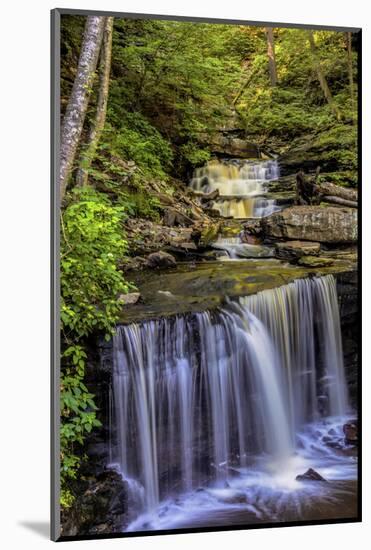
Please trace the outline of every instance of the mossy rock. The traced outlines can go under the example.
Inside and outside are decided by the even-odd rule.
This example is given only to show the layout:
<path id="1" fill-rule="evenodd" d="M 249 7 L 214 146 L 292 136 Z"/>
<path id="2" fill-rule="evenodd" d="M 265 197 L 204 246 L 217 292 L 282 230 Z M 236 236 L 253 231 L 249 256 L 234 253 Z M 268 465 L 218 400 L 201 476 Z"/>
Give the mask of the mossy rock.
<path id="1" fill-rule="evenodd" d="M 226 226 L 221 229 L 221 233 L 223 237 L 232 237 L 237 236 L 240 234 L 241 230 L 241 224 L 234 226 Z"/>
<path id="2" fill-rule="evenodd" d="M 216 224 L 211 224 L 209 225 L 205 228 L 201 230 L 201 236 L 200 240 L 199 245 L 205 247 L 209 245 L 214 241 L 215 241 L 220 230 L 220 224 L 218 223 Z"/>
<path id="3" fill-rule="evenodd" d="M 321 171 L 333 173 L 338 172 L 343 175 L 346 171 L 345 181 L 349 182 L 356 181 L 357 162 L 356 141 L 356 126 L 340 124 L 332 127 L 317 134 L 312 133 L 305 136 L 301 136 L 292 142 L 291 146 L 279 159 L 281 171 L 283 176 L 293 173 L 301 169 L 305 171 L 315 171 L 318 165 L 321 167 Z"/>
<path id="4" fill-rule="evenodd" d="M 298 264 L 304 267 L 328 267 L 334 264 L 334 260 L 327 258 L 309 255 L 301 257 L 298 261 Z"/>
<path id="5" fill-rule="evenodd" d="M 316 265 L 292 265 L 277 259 L 253 259 L 234 262 L 208 261 L 198 263 L 194 262 L 179 262 L 175 268 L 158 270 L 155 277 L 152 270 L 144 270 L 136 273 L 133 281 L 141 294 L 141 300 L 135 304 L 125 306 L 122 310 L 119 323 L 139 322 L 143 320 L 186 313 L 210 310 L 222 306 L 226 297 L 234 297 L 251 295 L 263 290 L 278 287 L 300 278 L 348 272 L 356 269 L 356 265 L 352 262 L 347 260 L 321 258 L 321 268 Z M 316 256 L 312 260 L 319 260 Z"/>

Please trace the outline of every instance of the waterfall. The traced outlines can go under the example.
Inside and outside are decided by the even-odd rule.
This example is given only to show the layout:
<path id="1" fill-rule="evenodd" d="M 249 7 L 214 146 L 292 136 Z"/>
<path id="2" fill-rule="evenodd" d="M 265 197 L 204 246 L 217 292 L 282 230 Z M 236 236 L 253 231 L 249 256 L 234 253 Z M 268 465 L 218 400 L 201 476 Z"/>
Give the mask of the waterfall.
<path id="1" fill-rule="evenodd" d="M 266 216 L 278 210 L 274 200 L 265 197 L 268 182 L 279 178 L 279 170 L 277 161 L 273 160 L 265 161 L 239 161 L 235 160 L 228 162 L 211 161 L 203 167 L 196 169 L 190 185 L 195 191 L 206 193 L 219 190 L 219 198 L 213 203 L 213 207 L 226 217 L 242 218 L 261 217 Z"/>
<path id="2" fill-rule="evenodd" d="M 312 279 L 301 279 L 289 284 L 240 299 L 241 304 L 259 318 L 267 329 L 270 336 L 285 368 L 289 402 L 292 434 L 296 432 L 304 423 L 316 420 L 324 413 L 328 416 L 344 416 L 349 409 L 344 372 L 339 313 L 335 278 L 331 275 Z M 316 352 L 316 347 L 321 349 Z"/>
<path id="3" fill-rule="evenodd" d="M 144 500 L 141 511 L 152 512 L 169 496 L 188 494 L 204 485 L 222 488 L 232 480 L 239 467 L 252 473 L 256 457 L 267 456 L 274 464 L 286 464 L 296 449 L 298 432 L 311 422 L 334 415 L 341 416 L 348 412 L 347 394 L 342 357 L 340 325 L 335 280 L 331 274 L 323 277 L 304 279 L 250 296 L 228 301 L 223 309 L 148 321 L 118 327 L 114 340 L 114 371 L 113 375 L 114 417 L 112 423 L 113 455 L 126 479 L 133 480 L 143 488 Z"/>

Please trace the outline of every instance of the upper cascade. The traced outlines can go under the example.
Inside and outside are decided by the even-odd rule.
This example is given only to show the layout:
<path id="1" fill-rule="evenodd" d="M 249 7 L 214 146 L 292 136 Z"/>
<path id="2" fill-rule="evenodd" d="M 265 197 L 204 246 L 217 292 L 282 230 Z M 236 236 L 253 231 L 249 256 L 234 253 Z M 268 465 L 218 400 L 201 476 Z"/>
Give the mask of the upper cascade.
<path id="1" fill-rule="evenodd" d="M 196 169 L 190 184 L 191 188 L 198 192 L 206 194 L 218 190 L 220 197 L 214 202 L 213 207 L 219 211 L 224 217 L 245 218 L 264 217 L 278 210 L 274 200 L 265 198 L 269 181 L 279 178 L 279 167 L 276 160 L 253 161 L 249 160 L 242 161 L 237 159 L 227 161 L 212 160 L 202 167 Z"/>

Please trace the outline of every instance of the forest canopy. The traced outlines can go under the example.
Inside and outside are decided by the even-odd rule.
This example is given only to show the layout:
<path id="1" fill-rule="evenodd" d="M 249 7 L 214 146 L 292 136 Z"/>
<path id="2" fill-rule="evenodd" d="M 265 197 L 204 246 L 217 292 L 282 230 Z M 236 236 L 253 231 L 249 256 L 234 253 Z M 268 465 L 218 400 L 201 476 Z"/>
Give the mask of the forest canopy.
<path id="1" fill-rule="evenodd" d="M 355 125 L 357 114 L 357 79 L 356 44 L 349 33 L 278 28 L 273 29 L 276 76 L 275 85 L 270 78 L 266 28 L 262 27 L 123 19 L 115 19 L 112 40 L 112 62 L 106 121 L 103 135 L 99 145 L 99 152 L 109 151 L 125 159 L 134 161 L 150 177 L 164 178 L 168 175 L 185 178 L 193 167 L 202 164 L 210 155 L 209 141 L 216 130 L 234 128 L 243 131 L 246 137 L 263 145 L 270 144 L 279 153 L 288 141 L 303 135 L 317 136 L 328 131 L 325 138 L 347 148 L 355 166 Z M 62 106 L 66 105 L 74 80 L 85 20 L 81 17 L 64 16 L 62 22 Z M 91 100 L 86 123 L 94 116 L 95 100 Z M 326 94 L 318 73 L 319 66 L 330 95 Z"/>

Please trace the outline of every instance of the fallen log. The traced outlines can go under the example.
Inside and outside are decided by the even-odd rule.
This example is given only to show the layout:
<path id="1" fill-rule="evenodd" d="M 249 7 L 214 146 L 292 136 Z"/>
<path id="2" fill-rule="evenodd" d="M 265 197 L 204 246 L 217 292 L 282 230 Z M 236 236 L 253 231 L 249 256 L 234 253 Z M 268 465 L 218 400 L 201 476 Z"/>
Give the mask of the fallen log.
<path id="1" fill-rule="evenodd" d="M 298 205 L 315 205 L 320 203 L 321 201 L 357 208 L 358 192 L 356 189 L 350 189 L 328 182 L 319 182 L 319 169 L 317 169 L 316 176 L 313 178 L 308 178 L 303 171 L 299 171 L 296 175 L 296 201 Z"/>
<path id="2" fill-rule="evenodd" d="M 345 199 L 337 196 L 326 195 L 321 198 L 321 199 L 324 203 L 325 202 L 342 205 L 342 206 L 346 206 L 354 208 L 358 208 L 358 202 L 350 200 Z"/>
<path id="3" fill-rule="evenodd" d="M 325 196 L 337 197 L 355 202 L 357 202 L 358 198 L 358 192 L 356 189 L 352 189 L 346 188 L 329 182 L 325 182 L 317 183 L 316 181 L 316 191 Z"/>

